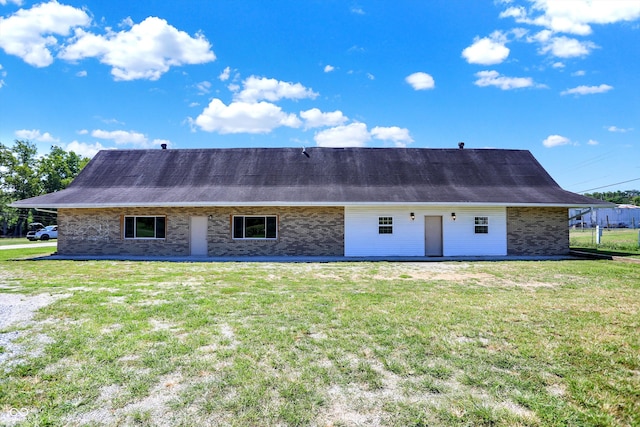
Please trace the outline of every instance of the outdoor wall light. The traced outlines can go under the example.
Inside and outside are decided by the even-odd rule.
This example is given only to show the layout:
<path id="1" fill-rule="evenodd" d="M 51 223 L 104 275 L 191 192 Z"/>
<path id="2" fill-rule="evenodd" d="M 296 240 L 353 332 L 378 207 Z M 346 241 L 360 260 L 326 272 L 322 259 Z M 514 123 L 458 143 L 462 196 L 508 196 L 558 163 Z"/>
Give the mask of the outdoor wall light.
<path id="1" fill-rule="evenodd" d="M 209 220 L 212 220 L 213 218 L 212 214 L 211 216 L 210 214 L 208 217 Z"/>
<path id="2" fill-rule="evenodd" d="M 415 219 L 415 214 L 416 213 L 412 212 L 410 214 L 410 218 L 413 222 Z"/>
<path id="3" fill-rule="evenodd" d="M 451 218 L 454 222 L 456 220 L 456 216 L 455 212 L 452 212 L 451 214 Z"/>

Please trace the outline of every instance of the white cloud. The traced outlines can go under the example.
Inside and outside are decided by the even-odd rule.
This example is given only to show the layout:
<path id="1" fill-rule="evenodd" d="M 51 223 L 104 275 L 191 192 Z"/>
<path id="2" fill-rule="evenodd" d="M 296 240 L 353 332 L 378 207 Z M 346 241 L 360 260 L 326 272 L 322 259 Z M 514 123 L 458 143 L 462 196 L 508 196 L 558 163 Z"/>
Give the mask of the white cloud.
<path id="1" fill-rule="evenodd" d="M 565 68 L 565 64 L 561 62 L 556 62 L 552 64 L 552 67 L 557 69 L 561 69 Z"/>
<path id="2" fill-rule="evenodd" d="M 411 137 L 408 129 L 394 126 L 392 127 L 374 127 L 371 131 L 371 136 L 377 139 L 385 141 L 390 141 L 394 143 L 397 147 L 404 147 L 408 144 L 414 141 Z"/>
<path id="3" fill-rule="evenodd" d="M 626 21 L 632 21 L 640 18 L 640 3 L 633 0 L 590 0 L 568 1 L 546 0 L 533 0 L 532 17 L 528 17 L 526 13 L 522 16 L 515 18 L 520 21 L 547 27 L 555 32 L 582 35 L 588 35 L 592 33 L 591 24 L 609 24 Z"/>
<path id="4" fill-rule="evenodd" d="M 93 130 L 91 134 L 93 137 L 103 139 L 115 141 L 114 142 L 119 145 L 130 144 L 137 146 L 144 147 L 149 147 L 150 145 L 147 138 L 144 134 L 138 132 L 118 130 L 114 131 L 108 131 L 97 129 L 99 130 Z"/>
<path id="5" fill-rule="evenodd" d="M 589 145 L 594 146 L 599 144 L 599 142 L 595 140 L 591 139 L 588 139 L 590 140 L 586 143 Z"/>
<path id="6" fill-rule="evenodd" d="M 98 116 L 95 117 L 95 118 L 106 124 L 112 125 L 116 125 L 123 126 L 125 123 L 114 118 L 105 118 Z"/>
<path id="7" fill-rule="evenodd" d="M 350 9 L 353 14 L 364 15 L 365 13 L 363 9 L 361 7 L 357 6 L 354 6 Z"/>
<path id="8" fill-rule="evenodd" d="M 97 152 L 106 148 L 98 142 L 93 144 L 89 144 L 82 142 L 74 141 L 66 145 L 66 151 L 72 151 L 79 155 L 90 158 L 94 157 Z"/>
<path id="9" fill-rule="evenodd" d="M 338 110 L 331 112 L 324 113 L 317 108 L 312 108 L 312 109 L 300 112 L 300 116 L 305 122 L 305 129 L 327 126 L 335 126 L 343 124 L 348 120 L 348 117 L 344 116 L 342 112 Z"/>
<path id="10" fill-rule="evenodd" d="M 573 76 L 582 76 L 586 75 L 586 72 L 583 70 L 579 70 L 571 74 Z"/>
<path id="11" fill-rule="evenodd" d="M 514 6 L 506 9 L 502 12 L 500 13 L 499 17 L 502 18 L 509 18 L 507 17 L 513 18 L 517 20 L 521 19 L 526 18 L 527 14 L 526 10 L 524 7 L 520 6 Z"/>
<path id="12" fill-rule="evenodd" d="M 58 143 L 60 140 L 52 136 L 49 132 L 41 133 L 40 130 L 27 130 L 25 129 L 21 130 L 14 131 L 17 138 L 40 142 L 49 143 Z"/>
<path id="13" fill-rule="evenodd" d="M 90 25 L 91 19 L 83 10 L 52 1 L 48 3 L 39 4 L 29 9 L 21 9 L 7 18 L 0 17 L 0 46 L 6 53 L 20 57 L 28 64 L 38 67 L 46 67 L 54 61 L 51 49 L 57 48 L 58 42 L 56 36 L 69 36 L 73 28 Z"/>
<path id="14" fill-rule="evenodd" d="M 609 132 L 620 133 L 624 133 L 629 132 L 633 130 L 633 128 L 620 128 L 616 126 L 610 126 L 606 128 Z"/>
<path id="15" fill-rule="evenodd" d="M 561 95 L 573 94 L 578 95 L 584 95 L 591 94 L 604 93 L 614 88 L 613 87 L 605 84 L 602 84 L 598 86 L 587 86 L 583 85 L 563 91 L 562 90 Z"/>
<path id="16" fill-rule="evenodd" d="M 538 53 L 547 54 L 561 58 L 587 57 L 597 46 L 594 42 L 557 35 L 563 33 L 573 35 L 586 36 L 592 34 L 592 24 L 601 25 L 633 21 L 640 18 L 640 2 L 631 0 L 529 0 L 530 7 L 516 6 L 510 5 L 500 14 L 500 18 L 513 18 L 516 22 L 545 28 L 527 40 L 531 42 L 538 42 L 541 46 Z"/>
<path id="17" fill-rule="evenodd" d="M 412 86 L 414 90 L 422 90 L 433 89 L 435 86 L 435 82 L 432 76 L 426 73 L 422 72 L 416 72 L 406 77 L 405 81 Z"/>
<path id="18" fill-rule="evenodd" d="M 563 36 L 558 37 L 553 37 L 542 43 L 542 47 L 540 49 L 540 53 L 544 54 L 546 53 L 550 53 L 554 56 L 562 58 L 569 58 L 589 55 L 593 49 L 597 47 L 593 42 L 587 41 L 580 41 L 576 39 Z"/>
<path id="19" fill-rule="evenodd" d="M 3 70 L 3 67 L 1 63 L 0 65 L 0 88 L 2 88 L 5 84 L 4 79 L 2 78 L 6 77 L 7 73 L 7 72 Z"/>
<path id="20" fill-rule="evenodd" d="M 375 80 L 375 76 L 372 74 L 368 72 L 367 71 L 366 75 L 369 80 Z"/>
<path id="21" fill-rule="evenodd" d="M 170 141 L 162 139 L 156 139 L 149 141 L 148 137 L 141 133 L 133 131 L 115 130 L 117 131 L 108 131 L 97 129 L 91 132 L 91 136 L 101 139 L 114 141 L 113 142 L 118 145 L 132 145 L 141 148 L 147 148 L 158 147 L 164 143 L 171 145 Z M 101 149 L 102 145 L 97 142 L 92 145 L 83 144 L 88 149 Z"/>
<path id="22" fill-rule="evenodd" d="M 480 38 L 476 37 L 473 44 L 462 51 L 462 56 L 466 59 L 468 63 L 486 65 L 490 65 L 502 63 L 509 55 L 510 51 L 505 45 L 506 41 L 506 37 L 503 33 L 496 31 L 489 37 Z"/>
<path id="23" fill-rule="evenodd" d="M 284 113 L 280 107 L 268 102 L 251 103 L 245 102 L 234 102 L 227 106 L 220 99 L 213 99 L 198 117 L 192 122 L 204 131 L 217 132 L 221 134 L 238 133 L 251 133 L 255 134 L 271 132 L 275 128 L 283 126 L 296 128 L 301 126 L 301 122 L 295 114 Z"/>
<path id="24" fill-rule="evenodd" d="M 78 131 L 77 130 L 77 134 L 81 135 L 85 135 L 89 133 L 90 132 L 86 129 L 82 129 Z"/>
<path id="25" fill-rule="evenodd" d="M 78 77 L 86 77 L 88 74 L 86 70 L 82 70 L 82 71 L 77 72 L 76 75 Z"/>
<path id="26" fill-rule="evenodd" d="M 567 138 L 560 135 L 550 135 L 543 141 L 543 145 L 548 148 L 550 148 L 563 145 L 571 144 L 571 141 Z"/>
<path id="27" fill-rule="evenodd" d="M 482 71 L 475 74 L 478 79 L 473 83 L 479 87 L 494 86 L 503 90 L 507 90 L 530 87 L 534 86 L 534 83 L 532 79 L 528 77 L 511 77 L 501 76 L 496 70 L 489 70 L 485 71 Z"/>
<path id="28" fill-rule="evenodd" d="M 229 66 L 227 66 L 221 73 L 218 77 L 219 80 L 222 81 L 227 81 L 230 77 L 231 70 Z"/>
<path id="29" fill-rule="evenodd" d="M 21 6 L 23 2 L 22 0 L 0 0 L 0 5 L 6 6 L 8 3 L 13 3 L 19 6 Z"/>
<path id="30" fill-rule="evenodd" d="M 538 42 L 542 44 L 548 44 L 553 36 L 555 34 L 550 30 L 546 29 L 538 32 L 528 37 L 527 36 L 527 41 L 530 42 Z"/>
<path id="31" fill-rule="evenodd" d="M 324 68 L 324 72 L 327 73 L 331 72 L 335 70 L 335 67 L 331 65 L 326 65 Z"/>
<path id="32" fill-rule="evenodd" d="M 118 32 L 110 31 L 105 35 L 96 35 L 77 28 L 72 42 L 60 52 L 59 57 L 66 60 L 75 61 L 87 58 L 97 58 L 103 63 L 112 67 L 111 73 L 116 80 L 131 80 L 142 79 L 157 80 L 173 66 L 180 66 L 186 64 L 200 64 L 210 62 L 216 59 L 210 44 L 202 34 L 198 34 L 194 38 L 170 25 L 163 19 L 155 17 L 149 17 L 140 23 L 134 25 L 129 29 Z"/>
<path id="33" fill-rule="evenodd" d="M 511 30 L 510 33 L 513 34 L 516 39 L 521 39 L 525 37 L 529 32 L 529 30 L 522 28 L 515 28 Z"/>
<path id="34" fill-rule="evenodd" d="M 372 138 L 368 131 L 365 123 L 352 123 L 348 125 L 339 126 L 321 131 L 315 134 L 314 139 L 317 145 L 323 147 L 363 147 Z"/>
<path id="35" fill-rule="evenodd" d="M 279 81 L 275 79 L 261 78 L 254 76 L 249 76 L 243 83 L 243 87 L 241 91 L 235 94 L 234 100 L 249 103 L 264 100 L 274 102 L 284 98 L 295 100 L 309 98 L 314 99 L 319 95 L 311 90 L 298 83 L 292 83 Z"/>
<path id="36" fill-rule="evenodd" d="M 198 83 L 194 86 L 197 88 L 199 94 L 202 95 L 209 93 L 212 85 L 209 81 L 203 81 Z"/>

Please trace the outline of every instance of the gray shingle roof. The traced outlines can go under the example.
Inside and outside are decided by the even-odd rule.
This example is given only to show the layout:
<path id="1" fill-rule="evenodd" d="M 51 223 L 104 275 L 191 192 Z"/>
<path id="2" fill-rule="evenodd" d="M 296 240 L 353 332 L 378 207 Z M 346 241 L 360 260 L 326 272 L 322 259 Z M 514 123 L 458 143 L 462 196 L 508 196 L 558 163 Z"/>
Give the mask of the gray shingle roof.
<path id="1" fill-rule="evenodd" d="M 13 203 L 15 207 L 59 208 L 64 207 L 151 206 L 278 205 L 342 205 L 366 203 L 421 204 L 474 204 L 582 206 L 600 204 L 596 200 L 562 190 L 527 150 L 472 149 L 368 148 L 308 148 L 306 156 L 300 148 L 239 148 L 235 149 L 115 150 L 99 152 L 66 190 Z"/>

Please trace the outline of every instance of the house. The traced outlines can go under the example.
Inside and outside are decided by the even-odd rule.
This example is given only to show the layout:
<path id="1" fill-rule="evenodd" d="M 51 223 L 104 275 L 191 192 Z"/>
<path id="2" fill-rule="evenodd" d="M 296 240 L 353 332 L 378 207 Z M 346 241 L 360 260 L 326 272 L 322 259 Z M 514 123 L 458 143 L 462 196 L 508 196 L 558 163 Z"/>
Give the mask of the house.
<path id="1" fill-rule="evenodd" d="M 248 256 L 287 256 L 404 257 L 540 255 L 563 255 L 569 253 L 568 208 L 597 206 L 603 202 L 562 190 L 528 151 L 491 149 L 350 148 L 240 148 L 236 149 L 116 150 L 99 152 L 66 190 L 13 203 L 18 208 L 58 209 L 58 253 L 63 255 Z"/>

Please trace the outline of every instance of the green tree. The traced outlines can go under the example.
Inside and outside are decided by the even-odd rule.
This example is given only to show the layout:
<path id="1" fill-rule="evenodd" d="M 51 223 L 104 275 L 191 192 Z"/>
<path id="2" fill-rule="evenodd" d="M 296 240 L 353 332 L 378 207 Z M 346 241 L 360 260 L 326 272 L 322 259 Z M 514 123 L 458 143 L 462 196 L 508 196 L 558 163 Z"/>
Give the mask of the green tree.
<path id="1" fill-rule="evenodd" d="M 5 216 L 3 223 L 15 221 L 17 226 L 16 234 L 22 234 L 22 230 L 27 228 L 30 214 L 30 210 L 26 209 L 21 209 L 17 211 L 18 217 L 9 210 L 6 205 L 13 201 L 36 196 L 40 194 L 41 190 L 40 180 L 37 171 L 37 150 L 36 145 L 28 141 L 16 140 L 11 149 L 0 143 L 0 186 L 3 194 L 2 199 L 3 206 L 1 210 Z M 7 228 L 7 224 L 3 224 L 3 229 Z"/>
<path id="2" fill-rule="evenodd" d="M 633 204 L 640 205 L 640 201 L 639 197 L 640 195 L 640 191 L 636 190 L 629 190 L 623 191 L 617 190 L 619 191 L 597 192 L 591 193 L 587 193 L 584 195 L 594 198 L 618 204 Z"/>
<path id="3" fill-rule="evenodd" d="M 58 146 L 52 146 L 49 154 L 40 159 L 38 166 L 38 172 L 41 182 L 43 193 L 52 193 L 66 188 L 88 162 L 90 159 L 77 155 L 74 151 L 68 152 Z"/>
<path id="4" fill-rule="evenodd" d="M 13 229 L 13 235 L 22 235 L 28 224 L 36 215 L 35 211 L 28 209 L 15 209 L 7 206 L 14 201 L 34 197 L 42 194 L 54 192 L 66 188 L 88 162 L 88 158 L 80 156 L 73 152 L 67 152 L 59 146 L 52 146 L 50 152 L 38 160 L 36 145 L 28 141 L 16 140 L 11 148 L 0 143 L 0 231 L 5 235 L 9 234 L 9 229 Z M 45 215 L 39 212 L 39 216 Z"/>
<path id="5" fill-rule="evenodd" d="M 39 195 L 41 190 L 40 181 L 37 171 L 37 149 L 35 145 L 27 141 L 16 140 L 13 146 L 9 149 L 3 145 L 0 148 L 3 152 L 0 156 L 2 160 L 2 183 L 3 189 L 9 196 L 15 200 L 27 198 Z"/>

